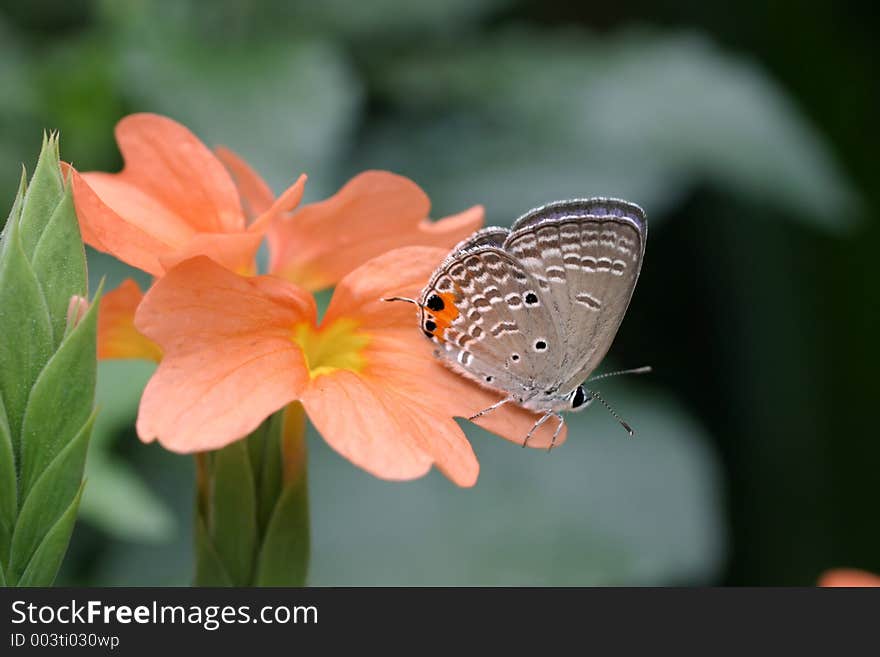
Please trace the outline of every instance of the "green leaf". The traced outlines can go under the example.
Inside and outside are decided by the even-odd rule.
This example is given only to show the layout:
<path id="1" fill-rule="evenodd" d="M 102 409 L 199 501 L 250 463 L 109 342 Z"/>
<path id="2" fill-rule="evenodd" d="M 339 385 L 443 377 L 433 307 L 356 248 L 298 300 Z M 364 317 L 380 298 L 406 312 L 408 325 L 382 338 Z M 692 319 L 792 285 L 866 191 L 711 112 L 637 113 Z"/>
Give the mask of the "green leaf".
<path id="1" fill-rule="evenodd" d="M 198 515 L 196 519 L 195 538 L 196 561 L 195 586 L 234 586 L 236 583 L 228 573 L 215 549 L 211 538 L 202 518 Z"/>
<path id="2" fill-rule="evenodd" d="M 14 532 L 9 567 L 10 576 L 14 578 L 26 568 L 36 551 L 68 507 L 72 498 L 76 498 L 77 505 L 82 492 L 82 475 L 91 431 L 96 414 L 92 414 L 76 435 L 44 470 L 24 499 Z M 58 561 L 63 557 L 63 552 Z"/>
<path id="3" fill-rule="evenodd" d="M 0 566 L 8 562 L 11 539 L 17 511 L 17 476 L 11 438 L 2 397 L 0 397 Z"/>
<path id="4" fill-rule="evenodd" d="M 844 230 L 855 222 L 861 201 L 837 163 L 824 138 L 780 86 L 756 62 L 725 51 L 707 39 L 693 34 L 660 34 L 643 30 L 603 36 L 573 31 L 512 29 L 436 48 L 427 47 L 412 57 L 390 59 L 382 80 L 387 101 L 398 103 L 401 111 L 367 133 L 362 160 L 405 172 L 430 188 L 432 198 L 448 213 L 481 201 L 491 208 L 490 223 L 510 223 L 524 211 L 553 199 L 592 196 L 619 196 L 642 204 L 651 216 L 661 215 L 695 187 L 706 183 L 787 210 L 791 217 L 830 230 Z"/>
<path id="5" fill-rule="evenodd" d="M 73 295 L 85 296 L 87 292 L 86 260 L 73 203 L 72 186 L 69 185 L 54 210 L 34 252 L 32 266 L 36 276 L 41 285 L 53 325 L 54 341 L 56 348 L 64 337 L 67 320 L 67 312 L 70 300 Z"/>
<path id="6" fill-rule="evenodd" d="M 22 203 L 27 187 L 27 182 L 26 171 L 22 165 L 21 177 L 18 190 L 8 217 L 6 221 L 0 228 L 0 239 L 5 238 L 6 227 L 13 222 L 17 224 L 20 217 Z"/>
<path id="7" fill-rule="evenodd" d="M 81 517 L 99 527 L 113 537 L 124 540 L 142 542 L 165 542 L 174 536 L 175 522 L 169 509 L 131 466 L 120 458 L 109 457 L 105 453 L 91 451 L 88 457 L 86 475 L 89 485 L 85 492 L 80 509 Z M 94 436 L 92 442 L 94 448 Z"/>
<path id="8" fill-rule="evenodd" d="M 7 585 L 3 567 L 1 562 L 0 564 L 0 587 L 6 587 Z"/>
<path id="9" fill-rule="evenodd" d="M 77 433 L 91 413 L 93 407 L 96 372 L 96 324 L 100 293 L 99 289 L 88 311 L 81 321 L 65 339 L 46 365 L 33 387 L 28 400 L 22 427 L 20 482 L 21 496 L 25 497 L 29 494 L 30 488 L 48 464 Z"/>
<path id="10" fill-rule="evenodd" d="M 76 520 L 78 507 L 84 485 L 84 481 L 77 494 L 63 514 L 49 531 L 34 554 L 16 585 L 22 587 L 29 587 L 50 586 L 54 581 L 68 546 L 71 534 Z"/>
<path id="11" fill-rule="evenodd" d="M 272 435 L 270 429 L 271 418 L 267 418 L 259 427 L 246 437 L 243 441 L 247 447 L 248 457 L 254 482 L 257 519 L 257 535 L 260 536 L 268 519 L 268 513 L 262 507 L 262 498 L 261 491 L 264 484 L 263 468 L 267 457 L 267 450 L 271 450 Z"/>
<path id="12" fill-rule="evenodd" d="M 201 585 L 300 585 L 305 581 L 309 557 L 309 525 L 307 492 L 304 471 L 291 465 L 291 472 L 285 474 L 285 460 L 301 465 L 305 418 L 299 406 L 299 413 L 282 410 L 267 419 L 245 439 L 232 444 L 217 452 L 201 455 L 200 465 L 205 481 L 199 484 L 200 490 L 196 544 L 196 584 Z M 284 454 L 290 448 L 298 449 L 296 454 Z M 293 434 L 285 435 L 288 423 Z"/>
<path id="13" fill-rule="evenodd" d="M 98 361 L 95 402 L 100 411 L 93 433 L 91 450 L 98 444 L 105 453 L 112 449 L 118 433 L 132 427 L 137 413 L 141 395 L 147 383 L 155 371 L 156 363 L 137 359 L 115 359 Z M 88 496 L 86 493 L 83 503 Z"/>
<path id="14" fill-rule="evenodd" d="M 258 542 L 257 529 L 257 507 L 254 480 L 245 441 L 237 441 L 212 454 L 210 491 L 209 518 L 207 524 L 213 544 L 229 575 L 236 585 L 248 585 L 251 579 Z"/>
<path id="15" fill-rule="evenodd" d="M 338 37 L 342 35 L 349 38 L 371 39 L 370 46 L 387 39 L 396 42 L 394 38 L 402 33 L 409 36 L 419 34 L 419 42 L 435 34 L 446 35 L 464 30 L 468 24 L 477 24 L 488 15 L 503 11 L 512 4 L 511 0 L 446 0 L 442 3 L 426 2 L 413 2 L 409 0 L 373 0 L 369 3 L 355 3 L 345 0 L 329 0 L 317 3 L 306 0 L 297 2 L 278 2 L 252 6 L 253 20 L 261 20 L 270 27 L 287 18 L 291 28 L 304 28 L 310 33 L 320 30 Z"/>
<path id="16" fill-rule="evenodd" d="M 255 586 L 301 586 L 305 584 L 308 571 L 310 552 L 310 541 L 308 496 L 306 478 L 302 477 L 294 483 L 286 487 L 275 507 L 266 532 L 258 559 L 254 581 Z"/>
<path id="17" fill-rule="evenodd" d="M 59 164 L 58 136 L 54 133 L 48 136 L 44 134 L 41 152 L 23 202 L 20 224 L 22 247 L 28 259 L 31 260 L 38 243 L 43 235 L 55 209 L 61 199 L 64 192 Z"/>
<path id="18" fill-rule="evenodd" d="M 67 313 L 71 296 L 87 294 L 84 254 L 70 190 L 65 191 L 60 171 L 57 133 L 45 138 L 33 177 L 27 186 L 23 179 L 0 245 L 0 384 L 0 563 L 7 583 L 52 584 L 65 552 L 81 498 L 83 470 L 93 418 L 91 414 L 95 381 L 97 304 L 93 304 L 81 322 L 68 328 Z"/>
<path id="19" fill-rule="evenodd" d="M 176 522 L 173 511 L 143 479 L 141 474 L 115 453 L 119 439 L 130 440 L 141 394 L 156 366 L 150 362 L 131 359 L 118 360 L 105 360 L 98 363 L 95 403 L 99 411 L 91 437 L 85 472 L 89 484 L 84 493 L 79 512 L 81 517 L 116 538 L 129 541 L 146 542 L 166 542 L 173 536 Z"/>
<path id="20" fill-rule="evenodd" d="M 0 343 L 0 395 L 4 400 L 14 453 L 18 459 L 20 448 L 22 423 L 29 394 L 52 351 L 52 331 L 50 317 L 39 284 L 21 246 L 17 221 L 12 221 L 7 227 L 0 252 L 0 333 L 3 337 Z"/>
<path id="21" fill-rule="evenodd" d="M 299 403 L 293 403 L 265 422 L 268 429 L 263 469 L 266 486 L 261 491 L 261 510 L 271 514 L 261 526 L 261 545 L 254 577 L 254 584 L 262 586 L 304 586 L 308 571 L 310 554 L 310 523 L 306 471 L 305 437 L 306 421 L 304 409 Z"/>
<path id="22" fill-rule="evenodd" d="M 33 147 L 33 138 L 46 124 L 43 119 L 45 107 L 54 103 L 46 103 L 44 94 L 38 92 L 39 85 L 33 64 L 34 60 L 34 49 L 25 43 L 28 39 L 23 32 L 14 27 L 8 11 L 3 11 L 4 18 L 0 23 L 0 88 L 7 92 L 0 94 L 0 112 L 3 127 L 0 131 L 0 198 L 3 204 L 15 194 L 17 179 L 21 171 L 22 153 L 30 152 Z M 0 217 L 0 228 L 4 223 L 6 207 Z"/>
<path id="23" fill-rule="evenodd" d="M 258 498 L 258 523 L 260 537 L 265 534 L 272 514 L 281 492 L 283 472 L 282 445 L 282 433 L 284 410 L 272 416 L 263 423 L 264 433 L 260 442 L 261 452 L 259 460 L 252 461 L 256 479 L 256 487 Z"/>
<path id="24" fill-rule="evenodd" d="M 259 473 L 262 466 L 263 458 L 263 453 L 266 443 L 266 435 L 269 425 L 268 419 L 250 433 L 245 439 L 245 443 L 248 448 L 248 457 L 251 463 L 251 470 L 255 473 L 254 478 L 259 483 Z"/>

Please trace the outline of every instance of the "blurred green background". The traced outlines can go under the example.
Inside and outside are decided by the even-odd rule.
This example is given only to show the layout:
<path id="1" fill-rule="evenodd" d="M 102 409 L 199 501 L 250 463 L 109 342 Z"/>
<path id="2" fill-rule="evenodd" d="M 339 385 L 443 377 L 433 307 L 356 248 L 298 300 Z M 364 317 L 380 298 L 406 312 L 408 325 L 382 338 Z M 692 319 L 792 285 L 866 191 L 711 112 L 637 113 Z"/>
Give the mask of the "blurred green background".
<path id="1" fill-rule="evenodd" d="M 62 130 L 62 156 L 81 169 L 115 170 L 121 165 L 111 128 L 127 112 L 156 111 L 180 120 L 210 144 L 226 144 L 244 155 L 278 188 L 303 170 L 310 174 L 306 200 L 322 199 L 363 168 L 385 168 L 413 177 L 432 197 L 436 217 L 483 202 L 491 224 L 508 224 L 527 208 L 561 197 L 620 195 L 647 208 L 652 228 L 640 285 L 605 368 L 652 364 L 652 376 L 612 382 L 600 389 L 639 432 L 633 441 L 600 408 L 572 417 L 569 443 L 550 454 L 518 448 L 479 430 L 468 429 L 483 468 L 476 488 L 460 490 L 437 474 L 405 485 L 382 482 L 354 468 L 312 434 L 309 444 L 313 537 L 312 585 L 423 584 L 809 585 L 826 567 L 851 566 L 880 571 L 877 405 L 880 203 L 876 24 L 869 3 L 706 3 L 694 1 L 594 3 L 502 0 L 323 2 L 39 0 L 0 3 L 0 197 L 10 206 L 22 163 L 32 168 L 44 127 Z M 187 585 L 191 576 L 192 460 L 138 442 L 130 426 L 150 365 L 117 361 L 100 365 L 99 402 L 103 409 L 90 455 L 83 511 L 60 583 L 82 585 Z M 116 283 L 131 272 L 106 257 L 91 253 L 89 277 Z"/>

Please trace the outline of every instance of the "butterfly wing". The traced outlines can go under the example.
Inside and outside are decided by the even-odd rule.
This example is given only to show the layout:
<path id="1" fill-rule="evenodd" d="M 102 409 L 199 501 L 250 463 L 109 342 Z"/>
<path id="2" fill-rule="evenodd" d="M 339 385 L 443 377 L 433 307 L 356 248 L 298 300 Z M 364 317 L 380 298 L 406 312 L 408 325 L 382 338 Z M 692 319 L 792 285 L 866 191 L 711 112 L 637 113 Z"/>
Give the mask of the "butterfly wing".
<path id="1" fill-rule="evenodd" d="M 454 257 L 483 246 L 492 246 L 501 248 L 510 233 L 510 229 L 494 226 L 489 226 L 479 230 L 467 238 L 458 243 L 451 251 L 449 257 Z"/>
<path id="2" fill-rule="evenodd" d="M 607 352 L 626 311 L 640 272 L 647 230 L 644 212 L 638 206 L 617 199 L 591 199 L 558 202 L 531 211 L 516 221 L 503 246 L 536 281 L 552 305 L 559 334 L 566 339 L 565 352 L 557 374 L 560 391 L 565 392 L 579 385 L 598 365 Z"/>
<path id="3" fill-rule="evenodd" d="M 424 309 L 423 328 L 440 347 L 438 353 L 453 369 L 483 384 L 509 393 L 519 401 L 526 401 L 553 383 L 564 356 L 564 344 L 553 321 L 551 304 L 542 301 L 537 282 L 520 263 L 497 245 L 507 232 L 503 228 L 504 233 L 480 233 L 458 247 L 438 269 L 423 292 L 420 302 Z"/>

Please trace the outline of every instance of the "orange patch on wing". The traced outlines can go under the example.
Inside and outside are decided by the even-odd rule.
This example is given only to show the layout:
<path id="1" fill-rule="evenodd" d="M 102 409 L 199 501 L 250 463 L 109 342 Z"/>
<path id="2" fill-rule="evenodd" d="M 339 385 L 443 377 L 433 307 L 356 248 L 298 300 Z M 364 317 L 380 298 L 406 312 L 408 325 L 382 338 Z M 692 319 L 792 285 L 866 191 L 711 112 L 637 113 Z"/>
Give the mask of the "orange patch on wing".
<path id="1" fill-rule="evenodd" d="M 453 293 L 441 293 L 438 295 L 443 301 L 443 308 L 438 311 L 429 311 L 428 315 L 437 327 L 429 333 L 443 341 L 445 331 L 460 314 L 455 303 L 455 299 Z"/>

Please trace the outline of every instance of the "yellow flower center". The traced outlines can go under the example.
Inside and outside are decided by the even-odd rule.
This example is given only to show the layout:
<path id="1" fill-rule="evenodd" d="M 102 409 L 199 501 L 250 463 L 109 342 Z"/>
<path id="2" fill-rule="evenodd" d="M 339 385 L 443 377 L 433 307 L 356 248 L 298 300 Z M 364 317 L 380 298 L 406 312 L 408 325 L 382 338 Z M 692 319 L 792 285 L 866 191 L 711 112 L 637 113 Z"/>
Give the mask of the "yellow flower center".
<path id="1" fill-rule="evenodd" d="M 335 321 L 326 327 L 316 328 L 309 323 L 301 323 L 294 327 L 293 339 L 302 348 L 311 379 L 340 370 L 360 371 L 366 366 L 366 360 L 362 352 L 369 341 L 369 336 L 357 330 L 358 323 L 350 319 L 343 318 Z"/>

